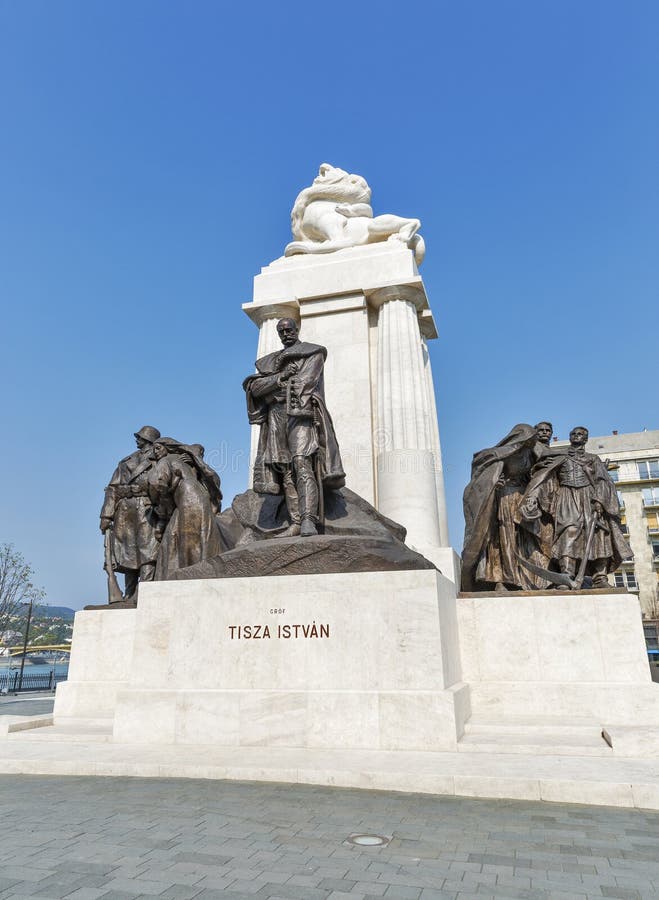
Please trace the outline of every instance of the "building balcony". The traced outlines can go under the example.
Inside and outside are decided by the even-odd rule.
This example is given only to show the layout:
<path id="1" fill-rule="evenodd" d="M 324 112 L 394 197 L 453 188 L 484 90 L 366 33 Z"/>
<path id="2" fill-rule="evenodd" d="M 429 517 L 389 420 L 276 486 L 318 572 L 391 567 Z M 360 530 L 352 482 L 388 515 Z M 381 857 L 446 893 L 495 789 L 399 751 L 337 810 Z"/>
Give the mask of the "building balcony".
<path id="1" fill-rule="evenodd" d="M 622 484 L 629 485 L 640 484 L 644 485 L 651 484 L 659 484 L 659 478 L 655 475 L 642 475 L 638 474 L 628 475 L 621 475 L 615 472 L 609 471 L 609 475 L 615 484 Z"/>

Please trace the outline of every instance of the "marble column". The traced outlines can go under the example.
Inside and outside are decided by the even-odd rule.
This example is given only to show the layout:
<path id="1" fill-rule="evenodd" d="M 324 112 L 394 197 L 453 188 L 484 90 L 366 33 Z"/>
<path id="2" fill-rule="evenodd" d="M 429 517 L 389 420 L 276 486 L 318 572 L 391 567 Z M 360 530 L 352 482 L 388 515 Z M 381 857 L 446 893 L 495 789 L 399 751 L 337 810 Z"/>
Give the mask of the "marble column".
<path id="1" fill-rule="evenodd" d="M 421 316 L 419 322 L 421 336 L 427 395 L 427 406 L 429 410 L 431 426 L 431 448 L 433 453 L 437 496 L 440 537 L 440 545 L 446 547 L 450 546 L 447 509 L 446 504 L 442 457 L 436 403 L 436 398 L 429 352 L 426 339 L 437 337 L 432 324 L 432 333 L 428 334 L 423 326 L 427 324 Z"/>
<path id="2" fill-rule="evenodd" d="M 422 306 L 422 296 L 416 287 L 399 286 L 384 288 L 373 293 L 368 300 L 379 308 L 377 335 L 377 414 L 375 437 L 377 452 L 377 507 L 380 512 L 405 526 L 408 533 L 407 542 L 414 546 L 442 546 L 446 543 L 440 523 L 440 505 L 445 512 L 439 455 L 439 438 L 428 354 L 419 328 L 418 313 Z"/>
<path id="3" fill-rule="evenodd" d="M 374 411 L 372 386 L 370 316 L 364 293 L 356 292 L 328 298 L 300 299 L 301 340 L 324 345 L 328 352 L 324 370 L 325 397 L 340 447 L 347 487 L 375 505 L 375 462 L 372 445 L 372 438 Z"/>

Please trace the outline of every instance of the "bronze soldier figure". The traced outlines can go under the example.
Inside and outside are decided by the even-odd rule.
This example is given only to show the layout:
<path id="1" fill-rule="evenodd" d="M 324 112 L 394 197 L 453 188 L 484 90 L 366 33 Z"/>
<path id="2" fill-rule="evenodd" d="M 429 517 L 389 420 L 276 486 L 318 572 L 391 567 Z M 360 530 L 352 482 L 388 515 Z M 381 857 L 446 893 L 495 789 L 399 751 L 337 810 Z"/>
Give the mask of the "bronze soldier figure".
<path id="1" fill-rule="evenodd" d="M 135 435 L 138 450 L 120 461 L 105 491 L 105 498 L 100 516 L 100 529 L 106 536 L 106 567 L 110 584 L 111 600 L 121 600 L 121 596 L 113 597 L 112 584 L 116 585 L 115 572 L 123 573 L 125 577 L 124 601 L 134 600 L 139 581 L 149 581 L 154 580 L 157 556 L 160 546 L 157 533 L 158 520 L 149 497 L 148 488 L 148 478 L 155 461 L 152 454 L 153 444 L 160 436 L 159 430 L 151 426 L 143 426 Z"/>
<path id="2" fill-rule="evenodd" d="M 284 348 L 259 359 L 256 363 L 257 373 L 246 378 L 243 385 L 246 392 L 249 422 L 261 426 L 254 478 L 254 491 L 261 493 L 284 493 L 290 524 L 285 536 L 311 536 L 316 534 L 322 506 L 323 488 L 338 489 L 344 485 L 345 479 L 339 449 L 330 415 L 324 401 L 323 369 L 327 351 L 323 346 L 299 341 L 297 325 L 291 318 L 284 318 L 277 323 L 277 330 Z"/>

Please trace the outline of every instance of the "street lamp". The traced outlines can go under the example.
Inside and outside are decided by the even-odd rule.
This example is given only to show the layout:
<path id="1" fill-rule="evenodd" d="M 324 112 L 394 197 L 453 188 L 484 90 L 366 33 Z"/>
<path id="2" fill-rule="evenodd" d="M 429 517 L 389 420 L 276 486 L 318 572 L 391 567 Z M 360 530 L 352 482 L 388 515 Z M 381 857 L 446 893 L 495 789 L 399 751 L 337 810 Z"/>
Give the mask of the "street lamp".
<path id="1" fill-rule="evenodd" d="M 22 688 L 24 667 L 28 641 L 29 629 L 32 615 L 33 601 L 30 597 L 26 625 L 23 649 L 19 679 L 18 691 L 20 692 Z"/>

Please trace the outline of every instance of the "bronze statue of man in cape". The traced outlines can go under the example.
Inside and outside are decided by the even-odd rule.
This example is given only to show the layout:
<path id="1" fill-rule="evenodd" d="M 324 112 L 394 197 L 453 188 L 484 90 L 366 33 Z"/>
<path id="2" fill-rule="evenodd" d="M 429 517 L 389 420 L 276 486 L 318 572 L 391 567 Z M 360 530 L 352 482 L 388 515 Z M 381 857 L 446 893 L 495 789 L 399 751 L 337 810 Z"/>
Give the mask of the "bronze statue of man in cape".
<path id="1" fill-rule="evenodd" d="M 257 493 L 284 494 L 290 521 L 286 536 L 311 536 L 317 534 L 322 511 L 323 489 L 339 489 L 345 484 L 345 476 L 332 420 L 325 403 L 323 373 L 327 350 L 321 345 L 300 341 L 296 323 L 290 317 L 278 321 L 277 330 L 284 348 L 256 360 L 256 374 L 248 376 L 243 384 L 246 393 L 249 422 L 261 426 L 254 472 L 253 488 Z"/>
<path id="2" fill-rule="evenodd" d="M 577 426 L 569 432 L 570 446 L 557 453 L 547 453 L 535 467 L 520 506 L 520 526 L 532 532 L 542 513 L 548 513 L 553 523 L 552 542 L 542 548 L 551 563 L 568 581 L 581 583 L 584 576 L 591 576 L 593 588 L 605 588 L 609 586 L 607 574 L 616 570 L 622 561 L 633 557 L 633 553 L 620 527 L 620 509 L 615 486 L 604 463 L 596 454 L 586 452 L 585 448 L 589 435 L 588 428 Z"/>

